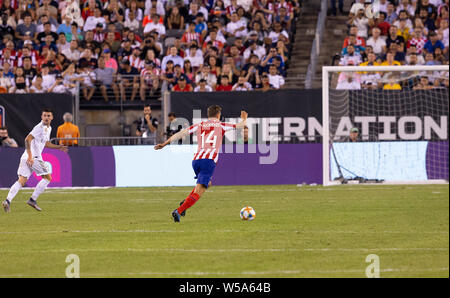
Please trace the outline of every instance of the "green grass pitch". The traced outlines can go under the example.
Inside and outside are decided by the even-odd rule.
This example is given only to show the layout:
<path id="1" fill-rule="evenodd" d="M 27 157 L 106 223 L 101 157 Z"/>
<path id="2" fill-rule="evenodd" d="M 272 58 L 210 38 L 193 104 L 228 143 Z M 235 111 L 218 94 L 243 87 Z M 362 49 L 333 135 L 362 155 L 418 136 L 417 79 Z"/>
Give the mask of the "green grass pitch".
<path id="1" fill-rule="evenodd" d="M 181 223 L 173 223 L 170 213 L 192 189 L 187 187 L 87 189 L 80 190 L 64 189 L 49 189 L 37 200 L 44 211 L 40 214 L 25 204 L 32 190 L 22 190 L 13 202 L 11 214 L 0 212 L 0 277 L 65 277 L 66 255 L 75 254 L 80 257 L 80 277 L 364 277 L 369 253 L 379 255 L 380 277 L 449 277 L 449 185 L 443 185 L 351 185 L 331 187 L 282 185 L 284 186 L 266 186 L 212 187 L 187 214 Z M 256 210 L 256 219 L 250 222 L 240 221 L 239 210 L 248 204 Z M 8 190 L 0 190 L 2 201 L 6 196 Z"/>

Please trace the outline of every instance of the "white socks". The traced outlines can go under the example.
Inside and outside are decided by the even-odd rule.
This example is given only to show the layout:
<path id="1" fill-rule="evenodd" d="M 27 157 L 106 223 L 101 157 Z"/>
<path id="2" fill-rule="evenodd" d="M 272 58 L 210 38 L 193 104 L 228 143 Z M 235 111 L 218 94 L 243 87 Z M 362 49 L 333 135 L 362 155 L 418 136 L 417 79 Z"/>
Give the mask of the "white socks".
<path id="1" fill-rule="evenodd" d="M 50 181 L 46 179 L 42 179 L 37 185 L 31 197 L 35 202 L 41 193 L 42 194 L 50 182 Z"/>
<path id="2" fill-rule="evenodd" d="M 17 194 L 22 187 L 22 186 L 17 180 L 12 186 L 7 196 L 7 200 L 8 200 L 10 204 L 11 202 Z"/>

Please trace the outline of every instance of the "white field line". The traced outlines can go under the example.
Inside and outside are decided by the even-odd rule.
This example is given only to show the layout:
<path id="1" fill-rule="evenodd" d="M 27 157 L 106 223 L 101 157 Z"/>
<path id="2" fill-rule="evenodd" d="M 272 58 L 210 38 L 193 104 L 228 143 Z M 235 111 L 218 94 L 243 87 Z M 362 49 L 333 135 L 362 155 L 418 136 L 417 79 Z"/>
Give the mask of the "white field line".
<path id="1" fill-rule="evenodd" d="M 232 272 L 205 272 L 201 271 L 183 272 L 155 272 L 151 271 L 147 272 L 115 272 L 101 273 L 82 273 L 80 274 L 82 278 L 89 277 L 100 277 L 127 276 L 143 276 L 147 275 L 162 276 L 222 276 L 230 275 L 228 276 L 256 275 L 283 275 L 306 274 L 337 274 L 356 273 L 365 274 L 365 269 L 345 269 L 343 270 L 289 270 L 267 271 L 254 271 Z M 380 273 L 394 272 L 415 273 L 448 271 L 449 267 L 444 267 L 440 268 L 390 268 L 380 269 Z M 11 274 L 9 275 L 0 275 L 0 278 L 27 277 L 32 277 L 35 275 L 25 274 Z M 44 275 L 50 277 L 57 277 L 54 275 Z"/>
<path id="2" fill-rule="evenodd" d="M 123 274 L 128 275 L 171 275 L 175 276 L 180 275 L 192 275 L 196 276 L 213 275 L 275 275 L 279 274 L 283 275 L 298 274 L 329 274 L 352 273 L 358 273 L 365 274 L 365 270 L 359 269 L 349 269 L 347 270 L 290 270 L 268 271 L 254 271 L 232 272 L 203 272 L 199 271 L 189 272 L 141 272 L 133 273 L 129 272 Z M 380 269 L 380 272 L 433 272 L 448 271 L 449 269 L 447 266 L 442 268 L 392 268 Z M 86 273 L 85 276 L 120 276 L 122 273 L 108 273 L 104 274 L 90 273 L 92 274 Z"/>
<path id="3" fill-rule="evenodd" d="M 220 188 L 213 188 L 207 191 L 208 193 L 213 192 L 224 193 L 235 192 L 256 192 L 267 191 L 271 192 L 288 191 L 294 192 L 301 191 L 310 191 L 314 190 L 319 191 L 357 191 L 363 188 L 370 188 L 372 187 L 377 190 L 388 190 L 399 189 L 391 186 L 373 185 L 358 185 L 333 187 L 311 186 L 308 185 L 297 187 L 289 185 L 287 189 L 283 189 L 284 185 L 269 187 L 265 186 L 261 186 L 261 188 L 246 188 L 246 186 L 236 186 L 236 189 L 221 189 L 222 186 L 217 186 Z M 180 189 L 169 189 L 172 188 L 181 188 L 179 187 L 172 187 L 168 186 L 167 189 L 158 189 L 150 187 L 140 189 L 116 187 L 78 187 L 48 188 L 45 193 L 63 193 L 72 194 L 79 190 L 79 193 L 96 193 L 94 194 L 113 192 L 140 193 L 171 193 L 186 192 L 186 190 Z M 35 188 L 26 187 L 21 190 L 32 190 Z M 0 190 L 9 190 L 9 188 L 0 188 Z M 407 187 L 407 189 L 414 189 L 414 187 Z M 184 186 L 187 188 L 192 186 Z M 97 190 L 99 191 L 92 191 Z"/>
<path id="4" fill-rule="evenodd" d="M 94 233 L 202 233 L 200 234 L 216 232 L 217 233 L 241 233 L 245 232 L 256 233 L 258 232 L 263 233 L 284 233 L 323 234 L 394 234 L 449 234 L 449 231 L 362 231 L 316 230 L 311 231 L 287 230 L 250 230 L 248 231 L 220 229 L 216 230 L 192 230 L 188 231 L 180 230 L 147 230 L 143 229 L 135 230 L 64 230 L 30 231 L 0 231 L 0 234 L 40 234 L 76 233 L 85 234 Z"/>
<path id="5" fill-rule="evenodd" d="M 430 248 L 424 247 L 426 248 L 297 248 L 281 248 L 259 249 L 244 248 L 228 249 L 195 249 L 173 248 L 86 248 L 61 249 L 31 250 L 9 250 L 11 249 L 0 250 L 0 253 L 75 253 L 98 252 L 124 252 L 147 253 L 147 252 L 156 253 L 160 252 L 167 253 L 244 253 L 278 253 L 301 252 L 374 252 L 407 251 L 449 251 L 449 248 Z"/>

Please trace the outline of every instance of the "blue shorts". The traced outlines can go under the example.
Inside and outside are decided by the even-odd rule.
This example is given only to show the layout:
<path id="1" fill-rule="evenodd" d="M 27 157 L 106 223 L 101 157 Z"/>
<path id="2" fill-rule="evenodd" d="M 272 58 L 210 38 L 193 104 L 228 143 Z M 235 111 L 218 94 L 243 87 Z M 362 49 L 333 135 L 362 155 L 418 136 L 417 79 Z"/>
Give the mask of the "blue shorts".
<path id="1" fill-rule="evenodd" d="M 201 159 L 197 160 L 193 160 L 192 165 L 194 171 L 196 176 L 193 178 L 197 179 L 197 184 L 203 184 L 207 189 L 210 181 L 211 181 L 215 168 L 216 164 L 215 163 L 212 159 Z"/>

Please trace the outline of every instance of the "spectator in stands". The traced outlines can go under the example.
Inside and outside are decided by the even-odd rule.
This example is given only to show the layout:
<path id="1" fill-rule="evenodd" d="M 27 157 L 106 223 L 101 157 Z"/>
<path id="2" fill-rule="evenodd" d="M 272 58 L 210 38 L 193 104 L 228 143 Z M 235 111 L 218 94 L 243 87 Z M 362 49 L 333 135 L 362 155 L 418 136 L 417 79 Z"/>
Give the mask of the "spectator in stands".
<path id="1" fill-rule="evenodd" d="M 168 114 L 168 118 L 169 124 L 166 128 L 166 134 L 165 134 L 167 139 L 183 129 L 182 125 L 177 125 L 176 124 L 176 115 L 173 111 Z M 176 129 L 174 126 L 176 125 Z"/>
<path id="2" fill-rule="evenodd" d="M 375 23 L 374 22 L 373 18 L 367 18 L 365 14 L 364 8 L 358 10 L 357 14 L 355 15 L 350 14 L 349 19 L 347 23 L 349 25 L 355 25 L 358 29 L 357 36 L 364 38 L 367 38 L 368 34 L 368 26 L 373 27 Z"/>
<path id="3" fill-rule="evenodd" d="M 57 74 L 55 78 L 55 82 L 53 84 L 48 90 L 49 93 L 68 93 L 73 86 L 69 84 L 64 82 L 64 78 L 62 74 Z"/>
<path id="4" fill-rule="evenodd" d="M 381 37 L 381 31 L 379 28 L 375 27 L 372 31 L 372 35 L 367 41 L 367 45 L 373 46 L 372 47 L 375 54 L 380 55 L 386 53 L 386 44 L 385 40 Z"/>
<path id="5" fill-rule="evenodd" d="M 4 147 L 17 148 L 18 146 L 17 142 L 12 138 L 9 137 L 7 127 L 5 126 L 1 127 L 0 128 L 0 143 L 1 147 Z"/>
<path id="6" fill-rule="evenodd" d="M 140 82 L 140 96 L 142 101 L 145 101 L 146 97 L 145 93 L 148 88 L 150 91 L 150 97 L 152 97 L 156 92 L 159 86 L 159 76 L 161 72 L 156 66 L 154 62 L 149 60 L 145 60 L 144 67 L 141 72 L 140 77 L 141 77 Z M 170 65 L 174 65 L 171 62 Z M 172 79 L 174 82 L 173 76 Z M 167 87 L 167 82 L 166 85 Z M 166 90 L 168 89 L 163 89 Z"/>
<path id="7" fill-rule="evenodd" d="M 124 24 L 124 27 L 128 28 L 133 32 L 138 32 L 141 27 L 141 22 L 140 20 L 136 18 L 136 12 L 134 11 L 129 11 L 128 15 L 126 17 L 123 26 Z M 131 2 L 134 3 L 136 2 Z"/>
<path id="8" fill-rule="evenodd" d="M 246 49 L 243 54 L 243 57 L 247 63 L 250 59 L 251 54 L 252 55 L 256 55 L 256 56 L 259 60 L 263 58 L 266 54 L 266 52 L 265 48 L 257 44 L 256 41 L 252 40 L 250 40 Z"/>
<path id="9" fill-rule="evenodd" d="M 358 27 L 353 25 L 351 25 L 349 31 L 349 35 L 345 38 L 342 49 L 343 48 L 345 48 L 351 43 L 353 43 L 352 44 L 364 47 L 366 46 L 366 43 L 365 38 L 358 36 L 357 35 L 358 31 Z M 356 41 L 353 41 L 351 42 L 352 37 L 352 36 L 356 37 Z"/>
<path id="10" fill-rule="evenodd" d="M 85 99 L 88 101 L 91 99 L 95 91 L 95 86 L 94 84 L 96 80 L 96 76 L 93 70 L 89 65 L 88 62 L 84 62 L 80 64 L 80 71 L 79 76 L 82 80 L 80 82 L 80 88 Z"/>
<path id="11" fill-rule="evenodd" d="M 145 105 L 143 109 L 143 115 L 137 120 L 133 122 L 137 124 L 136 136 L 141 137 L 141 143 L 147 145 L 152 145 L 156 144 L 157 129 L 159 124 L 157 119 L 152 116 L 152 111 L 150 105 Z"/>
<path id="12" fill-rule="evenodd" d="M 219 81 L 220 79 L 220 84 L 216 86 L 216 91 L 232 91 L 233 85 L 230 84 L 230 81 L 228 76 L 224 75 L 225 76 L 220 76 Z"/>
<path id="13" fill-rule="evenodd" d="M 282 23 L 275 22 L 273 25 L 273 30 L 269 32 L 268 38 L 271 39 L 272 45 L 275 45 L 279 39 L 280 37 L 280 35 L 284 35 L 288 40 L 289 36 L 288 33 L 283 28 L 281 24 Z"/>
<path id="14" fill-rule="evenodd" d="M 217 82 L 217 77 L 215 74 L 211 73 L 211 68 L 208 64 L 204 64 L 202 68 L 201 67 L 201 72 L 196 75 L 195 79 L 195 83 L 198 84 L 201 79 L 202 79 L 206 80 L 207 84 L 213 88 L 214 89 L 215 89 Z"/>
<path id="15" fill-rule="evenodd" d="M 180 29 L 184 29 L 184 17 L 179 13 L 179 9 L 177 6 L 173 6 L 171 10 L 170 14 L 167 19 L 167 25 L 169 30 L 175 29 L 180 30 Z"/>
<path id="16" fill-rule="evenodd" d="M 194 92 L 212 92 L 213 90 L 213 88 L 207 84 L 207 83 L 205 79 L 201 79 L 198 84 L 198 86 L 194 88 Z"/>
<path id="17" fill-rule="evenodd" d="M 398 83 L 398 76 L 393 74 L 390 74 L 388 78 L 388 82 L 384 84 L 383 89 L 384 90 L 402 90 L 402 86 Z"/>
<path id="18" fill-rule="evenodd" d="M 381 65 L 376 61 L 377 57 L 375 53 L 372 52 L 367 55 L 367 61 L 364 62 L 359 64 L 361 66 L 377 66 Z"/>
<path id="19" fill-rule="evenodd" d="M 132 90 L 130 99 L 132 102 L 135 98 L 139 88 L 139 83 L 138 76 L 139 78 L 139 73 L 138 69 L 130 65 L 130 61 L 126 59 L 121 61 L 120 70 L 119 68 L 118 77 L 119 87 L 121 95 L 122 100 L 126 100 L 126 89 L 132 88 Z"/>
<path id="20" fill-rule="evenodd" d="M 351 45 L 355 53 L 361 56 L 363 55 L 365 51 L 365 47 L 360 46 L 362 45 L 357 45 L 356 42 L 356 36 L 354 35 L 350 35 L 349 38 L 349 42 L 347 47 L 342 50 L 342 55 L 346 55 L 348 51 L 348 49 L 347 48 Z M 366 45 L 372 47 L 372 45 L 368 45 L 370 44 Z"/>
<path id="21" fill-rule="evenodd" d="M 107 48 L 106 47 L 103 51 L 102 57 L 104 58 L 105 66 L 105 67 L 114 69 L 115 73 L 117 72 L 118 68 L 118 64 L 115 58 L 112 57 L 111 49 Z"/>
<path id="22" fill-rule="evenodd" d="M 336 3 L 337 0 L 330 0 L 331 4 L 331 11 L 334 16 L 338 15 L 337 14 Z M 344 15 L 343 6 L 344 8 L 344 1 L 342 0 L 338 0 L 338 4 L 339 12 L 340 14 Z"/>
<path id="23" fill-rule="evenodd" d="M 400 66 L 401 64 L 400 62 L 394 59 L 395 57 L 395 53 L 391 52 L 388 52 L 386 55 L 386 60 L 381 63 L 381 66 L 396 66 L 394 65 Z"/>
<path id="24" fill-rule="evenodd" d="M 415 86 L 414 85 L 413 90 L 429 90 L 434 88 L 433 85 L 430 84 L 429 79 L 427 76 L 422 76 L 420 79 L 419 83 Z"/>
<path id="25" fill-rule="evenodd" d="M 80 54 L 81 54 L 78 49 L 78 41 L 75 39 L 73 39 L 70 43 L 70 47 L 67 49 L 62 51 L 61 53 L 64 54 L 65 57 L 72 62 L 73 62 L 77 63 L 78 62 L 80 58 Z"/>
<path id="26" fill-rule="evenodd" d="M 249 91 L 253 90 L 251 84 L 246 81 L 246 77 L 244 75 L 240 75 L 242 76 L 239 76 L 238 82 L 232 87 L 232 91 Z"/>
<path id="27" fill-rule="evenodd" d="M 15 38 L 22 41 L 29 40 L 35 40 L 37 33 L 37 26 L 33 23 L 32 22 L 32 18 L 31 13 L 27 12 L 22 15 L 23 23 L 18 25 L 16 28 L 15 33 Z"/>
<path id="28" fill-rule="evenodd" d="M 398 17 L 398 16 L 395 11 L 395 5 L 390 0 L 387 5 L 386 16 L 386 22 L 387 22 L 392 25 Z"/>
<path id="29" fill-rule="evenodd" d="M 378 89 L 382 87 L 381 78 L 381 76 L 379 72 L 363 72 L 361 76 L 361 85 L 362 89 L 367 89 L 374 90 Z"/>
<path id="30" fill-rule="evenodd" d="M 190 61 L 189 60 L 185 60 L 184 63 L 182 72 L 186 75 L 188 81 L 193 82 L 195 81 L 195 75 L 194 70 L 192 66 Z"/>
<path id="31" fill-rule="evenodd" d="M 226 28 L 227 36 L 230 37 L 246 37 L 246 36 L 248 32 L 247 31 L 245 22 L 241 19 L 240 20 L 236 10 L 230 14 L 230 22 L 227 24 Z"/>
<path id="32" fill-rule="evenodd" d="M 350 62 L 354 65 L 359 65 L 362 61 L 361 55 L 360 54 L 355 52 L 355 50 L 354 45 L 350 44 L 347 47 L 347 53 L 343 56 L 341 58 L 339 65 L 344 66 L 346 66 L 350 64 Z"/>
<path id="33" fill-rule="evenodd" d="M 98 68 L 95 69 L 94 72 L 96 76 L 96 82 L 99 86 L 103 97 L 105 101 L 109 101 L 109 98 L 107 94 L 107 91 L 112 89 L 115 95 L 116 101 L 119 101 L 119 91 L 117 86 L 115 82 L 115 70 L 112 68 L 106 66 L 104 57 L 100 57 L 98 61 Z"/>
<path id="34" fill-rule="evenodd" d="M 11 80 L 9 77 L 5 76 L 5 74 L 3 70 L 3 66 L 0 65 L 0 94 L 3 93 L 8 93 L 8 90 L 11 88 L 12 84 Z"/>
<path id="35" fill-rule="evenodd" d="M 36 68 L 32 66 L 32 59 L 30 56 L 26 56 L 22 58 L 23 66 L 23 73 L 26 79 L 27 79 L 30 83 L 35 76 L 36 76 L 37 72 Z"/>
<path id="36" fill-rule="evenodd" d="M 282 88 L 285 83 L 283 76 L 279 75 L 278 72 L 276 65 L 272 64 L 269 68 L 268 79 L 269 77 L 269 83 L 274 87 L 272 88 L 278 89 Z"/>
<path id="37" fill-rule="evenodd" d="M 29 91 L 28 86 L 27 86 L 25 77 L 22 75 L 15 75 L 14 84 L 10 89 L 9 92 L 10 93 L 22 94 L 29 93 Z"/>
<path id="38" fill-rule="evenodd" d="M 185 74 L 181 75 L 177 81 L 177 82 L 178 83 L 173 86 L 172 91 L 177 92 L 190 92 L 194 90 L 194 89 L 191 84 L 189 84 L 188 85 L 186 76 L 184 75 Z"/>
<path id="39" fill-rule="evenodd" d="M 86 67 L 88 67 L 92 70 L 96 69 L 98 66 L 98 62 L 96 58 L 94 58 L 92 48 L 88 47 L 87 46 L 81 54 L 80 53 L 79 65 L 86 65 Z"/>
<path id="40" fill-rule="evenodd" d="M 431 66 L 435 65 L 439 65 L 439 62 L 435 60 L 435 57 L 433 53 L 426 53 L 425 56 L 425 65 L 431 65 Z"/>
<path id="41" fill-rule="evenodd" d="M 143 30 L 143 33 L 144 35 L 153 31 L 157 32 L 160 39 L 163 40 L 166 34 L 166 28 L 163 23 L 160 23 L 159 20 L 159 15 L 155 14 L 156 15 L 153 15 L 150 22 L 146 24 Z"/>
<path id="42" fill-rule="evenodd" d="M 77 125 L 73 124 L 73 116 L 72 114 L 68 112 L 63 115 L 64 124 L 60 125 L 57 129 L 57 133 L 56 136 L 59 140 L 59 144 L 61 145 L 70 146 L 77 146 L 78 144 L 78 139 L 76 138 L 80 138 L 80 134 L 79 129 Z M 63 140 L 66 139 L 68 140 Z"/>
<path id="43" fill-rule="evenodd" d="M 178 65 L 183 66 L 183 62 L 184 62 L 183 58 L 178 55 L 178 51 L 176 47 L 175 46 L 171 46 L 169 51 L 169 55 L 165 56 L 162 61 L 161 66 L 162 69 L 166 69 L 166 65 L 168 60 L 172 61 L 174 65 Z"/>
<path id="44" fill-rule="evenodd" d="M 390 45 L 389 52 L 393 53 L 394 56 L 394 60 L 400 62 L 398 63 L 403 64 L 405 63 L 405 59 L 406 55 L 405 52 L 401 51 L 399 51 L 399 47 L 401 47 L 396 43 L 391 43 Z"/>
<path id="45" fill-rule="evenodd" d="M 358 73 L 352 72 L 344 72 L 339 76 L 338 83 L 336 89 L 339 90 L 357 90 L 361 89 L 360 75 Z M 350 65 L 353 65 L 353 62 L 351 62 Z"/>
<path id="46" fill-rule="evenodd" d="M 408 55 L 406 59 L 407 63 L 407 64 L 412 66 L 417 65 L 421 65 L 418 59 L 418 55 L 414 52 L 409 54 Z"/>
<path id="47" fill-rule="evenodd" d="M 379 16 L 375 21 L 375 26 L 381 30 L 381 36 L 383 36 L 383 37 L 387 36 L 389 31 L 390 25 L 390 23 L 386 21 L 387 14 L 386 13 L 386 12 L 381 11 L 379 12 Z"/>
<path id="48" fill-rule="evenodd" d="M 411 34 L 411 38 L 407 43 L 407 48 L 410 48 L 411 45 L 415 45 L 416 47 L 416 53 L 421 54 L 425 45 L 427 41 L 427 39 L 423 34 L 423 28 L 418 26 L 416 27 L 415 27 Z"/>
<path id="49" fill-rule="evenodd" d="M 352 5 L 350 9 L 349 14 L 350 17 L 355 16 L 356 16 L 361 9 L 364 10 L 365 8 L 364 4 L 365 0 L 356 0 Z"/>
<path id="50" fill-rule="evenodd" d="M 35 78 L 30 88 L 30 92 L 33 93 L 43 93 L 47 92 L 42 85 L 43 79 L 42 81 L 42 76 L 38 74 Z"/>
<path id="51" fill-rule="evenodd" d="M 424 51 L 427 53 L 434 53 L 434 52 L 436 48 L 441 48 L 439 49 L 444 50 L 445 48 L 444 44 L 438 39 L 438 36 L 436 32 L 433 31 L 429 33 L 429 37 L 427 42 L 425 43 L 424 47 Z"/>
<path id="52" fill-rule="evenodd" d="M 270 83 L 269 78 L 267 74 L 263 74 L 261 77 L 261 82 L 257 87 L 256 89 L 260 91 L 264 91 L 274 90 L 275 88 Z"/>
<path id="53" fill-rule="evenodd" d="M 359 129 L 356 127 L 354 127 L 350 129 L 349 140 L 349 142 L 359 142 L 360 140 L 359 133 Z"/>
<path id="54" fill-rule="evenodd" d="M 97 25 L 100 25 L 101 30 L 102 29 L 106 29 L 106 21 L 104 17 L 102 17 L 102 13 L 101 8 L 97 7 L 94 10 L 93 15 L 88 17 L 87 18 L 84 25 L 83 30 L 85 32 L 96 29 Z"/>

